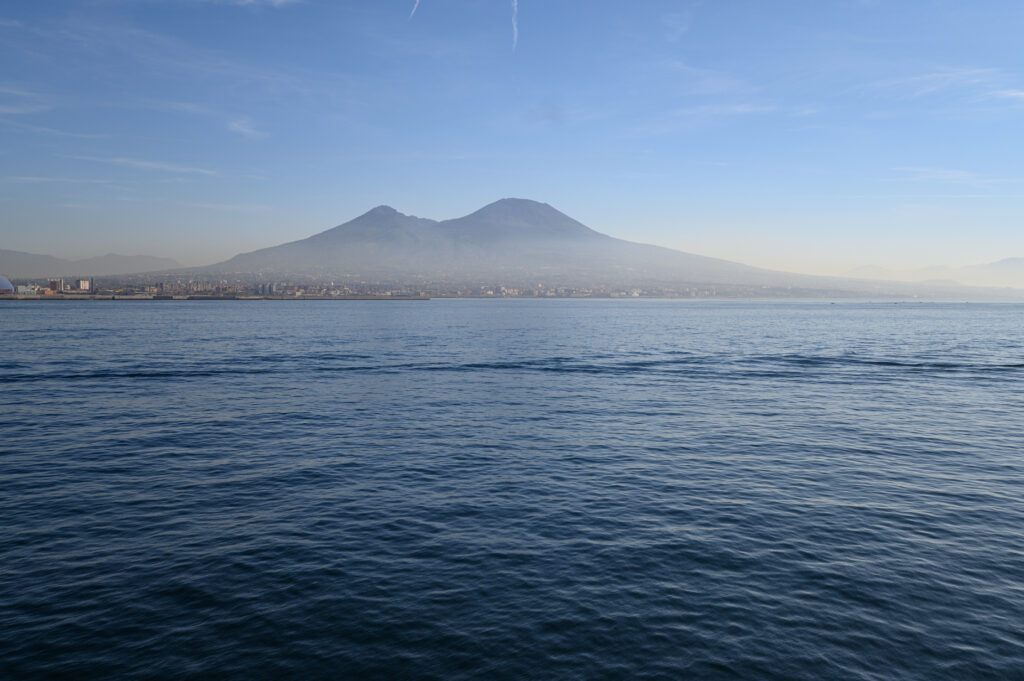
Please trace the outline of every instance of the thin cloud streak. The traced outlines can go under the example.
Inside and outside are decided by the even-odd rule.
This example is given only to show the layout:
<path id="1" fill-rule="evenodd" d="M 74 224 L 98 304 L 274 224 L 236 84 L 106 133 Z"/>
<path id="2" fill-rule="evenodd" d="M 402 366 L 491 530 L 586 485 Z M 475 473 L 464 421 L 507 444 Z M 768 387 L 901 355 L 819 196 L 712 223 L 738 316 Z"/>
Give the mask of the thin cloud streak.
<path id="1" fill-rule="evenodd" d="M 53 107 L 46 105 L 25 103 L 27 104 L 0 105 L 0 114 L 9 115 L 18 115 L 36 113 L 50 110 Z"/>
<path id="2" fill-rule="evenodd" d="M 740 104 L 710 105 L 702 105 L 677 109 L 674 114 L 680 116 L 740 116 L 744 115 L 773 113 L 779 111 L 777 106 L 766 104 L 738 103 Z"/>
<path id="3" fill-rule="evenodd" d="M 162 71 L 170 70 L 193 77 L 220 78 L 235 84 L 244 83 L 259 85 L 264 91 L 277 95 L 287 92 L 307 96 L 320 93 L 340 84 L 338 77 L 301 69 L 282 70 L 253 64 L 245 60 L 238 60 L 229 53 L 219 50 L 202 47 L 173 37 L 141 28 L 110 25 L 86 24 L 54 33 L 50 37 L 54 39 L 79 43 L 101 45 L 134 61 Z"/>
<path id="4" fill-rule="evenodd" d="M 5 125 L 28 131 L 47 135 L 69 137 L 88 139 L 96 139 L 109 137 L 109 135 L 101 134 L 76 133 L 48 127 L 35 125 L 4 119 L 0 119 L 0 125 Z"/>
<path id="5" fill-rule="evenodd" d="M 891 91 L 905 98 L 918 98 L 953 89 L 975 88 L 981 86 L 990 86 L 1000 79 L 1001 74 L 998 70 L 989 68 L 969 68 L 960 67 L 940 69 L 929 73 L 906 77 L 887 79 L 868 84 L 856 89 Z"/>
<path id="6" fill-rule="evenodd" d="M 216 171 L 198 167 L 182 166 L 161 162 L 121 157 L 104 157 L 73 155 L 68 157 L 73 159 L 105 163 L 128 167 L 169 172 L 215 176 L 220 175 Z"/>
<path id="7" fill-rule="evenodd" d="M 248 119 L 237 119 L 229 122 L 228 129 L 233 132 L 237 133 L 250 138 L 262 138 L 267 136 L 266 132 L 256 129 Z"/>
<path id="8" fill-rule="evenodd" d="M 906 177 L 887 181 L 912 182 L 929 182 L 975 186 L 1001 185 L 1019 183 L 1020 179 L 1008 178 L 985 177 L 969 171 L 929 167 L 905 166 L 907 167 L 895 167 L 890 170 L 906 173 Z"/>
<path id="9" fill-rule="evenodd" d="M 722 71 L 692 66 L 678 59 L 667 59 L 658 64 L 662 69 L 680 78 L 680 93 L 688 95 L 751 94 L 759 89 L 745 80 Z"/>
<path id="10" fill-rule="evenodd" d="M 219 4 L 226 4 L 240 6 L 269 6 L 277 8 L 303 1 L 301 0 L 205 0 L 203 1 Z"/>
<path id="11" fill-rule="evenodd" d="M 409 17 L 411 20 L 415 14 L 417 9 L 418 9 L 420 2 L 420 0 L 415 0 L 415 2 Z"/>
<path id="12" fill-rule="evenodd" d="M 1024 102 L 1024 90 L 1000 90 L 991 93 L 994 98 L 1005 99 L 1016 101 Z"/>
<path id="13" fill-rule="evenodd" d="M 13 115 L 29 114 L 47 111 L 53 108 L 51 105 L 43 102 L 44 97 L 40 94 L 15 87 L 0 84 L 0 95 L 5 95 L 9 98 L 13 98 L 17 101 L 8 101 L 0 104 L 0 114 Z"/>
<path id="14" fill-rule="evenodd" d="M 252 120 L 246 116 L 236 115 L 205 106 L 189 102 L 171 102 L 151 100 L 139 104 L 144 107 L 159 111 L 178 113 L 212 118 L 221 119 L 225 127 L 231 132 L 252 138 L 263 138 L 269 136 L 267 132 L 257 129 Z"/>
<path id="15" fill-rule="evenodd" d="M 265 212 L 271 210 L 272 206 L 265 204 L 229 204 L 217 203 L 195 202 L 191 202 L 184 204 L 192 207 L 206 209 L 233 212 L 252 213 Z"/>
<path id="16" fill-rule="evenodd" d="M 3 178 L 5 181 L 28 184 L 55 183 L 88 184 L 118 184 L 111 180 L 86 178 L 52 177 L 38 176 L 8 176 Z"/>
<path id="17" fill-rule="evenodd" d="M 518 0 L 512 0 L 512 18 L 513 40 L 513 50 L 516 50 L 518 39 Z"/>

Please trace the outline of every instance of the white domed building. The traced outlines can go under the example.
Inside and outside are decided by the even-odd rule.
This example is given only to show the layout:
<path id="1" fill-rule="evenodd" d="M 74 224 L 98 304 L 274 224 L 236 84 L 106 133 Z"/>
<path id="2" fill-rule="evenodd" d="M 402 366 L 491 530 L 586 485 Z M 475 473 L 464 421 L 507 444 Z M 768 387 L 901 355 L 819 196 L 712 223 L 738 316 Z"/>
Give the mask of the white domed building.
<path id="1" fill-rule="evenodd" d="M 9 280 L 2 276 L 0 276 L 0 295 L 13 295 L 16 291 L 15 287 Z"/>

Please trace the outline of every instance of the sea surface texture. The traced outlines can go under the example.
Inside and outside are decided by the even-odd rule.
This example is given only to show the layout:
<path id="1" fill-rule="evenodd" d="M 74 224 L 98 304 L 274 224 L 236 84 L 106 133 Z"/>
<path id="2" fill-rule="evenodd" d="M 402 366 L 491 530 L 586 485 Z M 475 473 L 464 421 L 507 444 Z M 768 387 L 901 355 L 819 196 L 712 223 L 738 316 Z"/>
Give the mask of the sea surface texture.
<path id="1" fill-rule="evenodd" d="M 914 680 L 1024 679 L 1024 306 L 991 304 L 720 302 L 643 300 L 433 300 L 422 302 L 25 302 L 0 304 L 0 388 L 0 678 L 7 679 L 775 679 Z"/>

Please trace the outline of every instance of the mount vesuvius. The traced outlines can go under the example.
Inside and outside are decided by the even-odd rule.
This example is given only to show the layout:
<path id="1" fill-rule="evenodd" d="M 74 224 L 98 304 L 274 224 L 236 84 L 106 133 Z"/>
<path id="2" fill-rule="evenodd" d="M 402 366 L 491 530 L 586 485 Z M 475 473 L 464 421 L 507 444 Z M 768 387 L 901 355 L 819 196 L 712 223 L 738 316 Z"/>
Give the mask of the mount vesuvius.
<path id="1" fill-rule="evenodd" d="M 539 282 L 587 286 L 693 282 L 697 283 L 781 286 L 822 286 L 823 278 L 769 271 L 732 262 L 614 238 L 591 229 L 545 203 L 507 197 L 461 218 L 439 221 L 405 215 L 388 206 L 380 206 L 348 222 L 305 239 L 242 254 L 204 269 L 210 272 L 255 275 L 301 275 L 321 277 L 343 277 L 382 281 L 463 283 L 485 281 L 515 284 Z"/>

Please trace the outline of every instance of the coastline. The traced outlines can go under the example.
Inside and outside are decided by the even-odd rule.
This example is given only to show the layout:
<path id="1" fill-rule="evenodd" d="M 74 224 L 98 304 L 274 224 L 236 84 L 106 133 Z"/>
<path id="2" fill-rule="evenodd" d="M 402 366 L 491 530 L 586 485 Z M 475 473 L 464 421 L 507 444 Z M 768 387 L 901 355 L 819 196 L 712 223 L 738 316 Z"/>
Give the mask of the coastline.
<path id="1" fill-rule="evenodd" d="M 228 300 L 247 301 L 372 301 L 380 300 L 387 301 L 420 301 L 431 300 L 426 296 L 275 296 L 197 296 L 135 295 L 131 296 L 117 295 L 75 295 L 71 296 L 57 295 L 33 295 L 0 296 L 0 302 L 27 301 L 183 301 L 224 301 Z"/>

